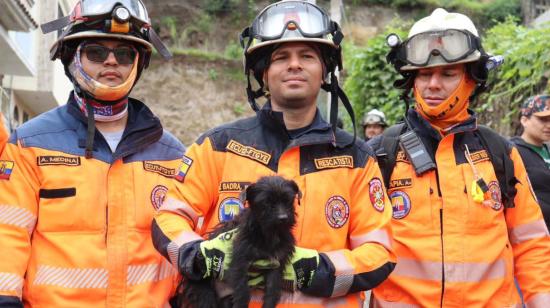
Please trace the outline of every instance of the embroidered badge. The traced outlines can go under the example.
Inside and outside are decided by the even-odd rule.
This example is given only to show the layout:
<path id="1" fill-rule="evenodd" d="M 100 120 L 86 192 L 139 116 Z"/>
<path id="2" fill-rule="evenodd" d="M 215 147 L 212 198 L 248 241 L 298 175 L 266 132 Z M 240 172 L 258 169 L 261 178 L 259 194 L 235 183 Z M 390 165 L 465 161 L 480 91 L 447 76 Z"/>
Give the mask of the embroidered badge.
<path id="1" fill-rule="evenodd" d="M 491 181 L 488 185 L 489 190 L 487 191 L 490 195 L 491 199 L 491 203 L 490 205 L 493 210 L 497 211 L 501 209 L 503 205 L 501 195 L 501 191 L 497 181 Z"/>
<path id="2" fill-rule="evenodd" d="M 10 161 L 0 160 L 0 180 L 9 180 L 12 172 L 15 165 L 13 161 Z"/>
<path id="3" fill-rule="evenodd" d="M 400 149 L 397 153 L 396 158 L 396 162 L 404 162 L 409 163 L 409 161 L 407 157 L 406 156 L 405 152 L 401 150 Z"/>
<path id="4" fill-rule="evenodd" d="M 404 188 L 411 187 L 412 185 L 412 179 L 410 178 L 405 178 L 403 179 L 399 179 L 391 180 L 389 184 L 389 189 L 400 188 Z"/>
<path id="5" fill-rule="evenodd" d="M 405 192 L 397 190 L 398 191 L 393 191 L 390 195 L 392 206 L 393 213 L 392 215 L 394 219 L 401 219 L 407 216 L 411 209 L 411 202 L 409 196 Z"/>
<path id="6" fill-rule="evenodd" d="M 481 150 L 476 152 L 470 153 L 470 157 L 473 163 L 475 163 L 489 160 L 489 158 L 488 154 L 486 150 Z"/>
<path id="7" fill-rule="evenodd" d="M 240 192 L 244 190 L 245 188 L 251 184 L 251 182 L 221 182 L 219 188 L 219 192 Z"/>
<path id="8" fill-rule="evenodd" d="M 382 181 L 378 178 L 373 178 L 369 183 L 369 195 L 371 203 L 376 210 L 382 212 L 384 209 L 384 189 L 382 183 Z"/>
<path id="9" fill-rule="evenodd" d="M 170 168 L 165 167 L 161 165 L 152 163 L 145 161 L 143 163 L 143 167 L 145 171 L 156 173 L 163 176 L 170 178 L 174 177 L 176 174 L 176 169 Z"/>
<path id="10" fill-rule="evenodd" d="M 340 196 L 333 196 L 328 199 L 326 204 L 325 211 L 326 218 L 329 225 L 334 228 L 340 228 L 345 225 L 349 218 L 349 213 L 350 209 L 348 204 L 344 198 Z"/>
<path id="11" fill-rule="evenodd" d="M 252 147 L 243 145 L 233 140 L 232 139 L 226 147 L 226 149 L 240 156 L 252 159 L 261 163 L 267 166 L 272 156 L 266 152 L 256 149 Z"/>
<path id="12" fill-rule="evenodd" d="M 353 168 L 353 157 L 351 156 L 336 156 L 334 157 L 322 158 L 314 160 L 316 168 L 319 170 L 326 169 L 339 168 L 343 167 L 344 168 Z"/>
<path id="13" fill-rule="evenodd" d="M 182 159 L 182 163 L 178 169 L 178 173 L 176 174 L 175 179 L 180 182 L 184 182 L 186 176 L 193 162 L 194 161 L 190 158 L 184 155 Z"/>
<path id="14" fill-rule="evenodd" d="M 237 198 L 233 197 L 230 197 L 226 198 L 220 203 L 218 216 L 220 222 L 230 221 L 231 220 L 241 212 L 244 208 L 243 203 Z"/>
<path id="15" fill-rule="evenodd" d="M 54 165 L 73 166 L 80 166 L 81 164 L 80 157 L 55 156 L 38 156 L 37 159 L 37 165 L 40 166 L 50 166 Z"/>
<path id="16" fill-rule="evenodd" d="M 168 191 L 167 187 L 166 187 L 162 185 L 158 185 L 156 186 L 155 186 L 151 193 L 151 202 L 155 210 L 158 211 L 164 200 Z"/>

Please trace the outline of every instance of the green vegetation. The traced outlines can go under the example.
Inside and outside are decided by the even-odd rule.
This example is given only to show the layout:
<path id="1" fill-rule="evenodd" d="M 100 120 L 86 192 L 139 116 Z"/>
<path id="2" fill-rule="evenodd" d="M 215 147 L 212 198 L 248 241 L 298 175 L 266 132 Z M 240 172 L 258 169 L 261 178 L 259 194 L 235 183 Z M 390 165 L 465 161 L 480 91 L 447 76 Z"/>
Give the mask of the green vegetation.
<path id="1" fill-rule="evenodd" d="M 353 0 L 351 5 L 379 5 L 390 6 L 402 9 L 415 9 L 424 16 L 437 7 L 442 7 L 448 10 L 462 13 L 471 17 L 476 25 L 480 25 L 483 28 L 488 27 L 505 20 L 508 15 L 520 16 L 521 12 L 521 4 L 520 0 L 494 0 L 486 2 L 482 2 L 478 0 Z"/>
<path id="2" fill-rule="evenodd" d="M 505 56 L 505 63 L 495 72 L 491 72 L 488 83 L 489 91 L 480 95 L 472 105 L 479 113 L 482 123 L 486 123 L 504 133 L 513 134 L 509 126 L 517 127 L 517 116 L 520 105 L 529 96 L 550 90 L 550 58 L 547 53 L 550 48 L 550 28 L 540 29 L 526 28 L 516 24 L 517 20 L 509 18 L 504 22 L 500 23 L 487 30 L 484 36 L 484 48 L 491 54 Z M 401 92 L 393 88 L 393 82 L 400 78 L 391 65 L 386 64 L 385 56 L 389 50 L 385 43 L 385 38 L 388 33 L 395 32 L 404 38 L 407 25 L 397 29 L 392 29 L 370 40 L 366 48 L 359 48 L 346 45 L 346 66 L 348 73 L 345 84 L 345 90 L 353 104 L 358 118 L 373 107 L 384 111 L 392 124 L 403 115 L 404 103 L 399 97 Z"/>

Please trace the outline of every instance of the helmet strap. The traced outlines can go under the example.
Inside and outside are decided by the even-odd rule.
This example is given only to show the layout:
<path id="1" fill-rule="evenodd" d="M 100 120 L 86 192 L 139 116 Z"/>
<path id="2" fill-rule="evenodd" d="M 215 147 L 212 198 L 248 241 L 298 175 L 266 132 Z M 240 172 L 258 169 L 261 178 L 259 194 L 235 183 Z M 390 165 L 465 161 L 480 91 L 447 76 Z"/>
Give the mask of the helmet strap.
<path id="1" fill-rule="evenodd" d="M 334 135 L 336 135 L 337 124 L 338 120 L 338 99 L 341 100 L 343 105 L 350 117 L 352 122 L 353 130 L 353 138 L 350 142 L 346 144 L 341 146 L 334 144 L 336 147 L 343 148 L 347 147 L 355 143 L 356 137 L 356 126 L 355 115 L 351 104 L 345 93 L 338 84 L 338 80 L 334 71 L 334 70 L 330 72 L 331 76 L 331 84 L 322 84 L 322 89 L 330 93 L 331 97 L 330 122 Z"/>

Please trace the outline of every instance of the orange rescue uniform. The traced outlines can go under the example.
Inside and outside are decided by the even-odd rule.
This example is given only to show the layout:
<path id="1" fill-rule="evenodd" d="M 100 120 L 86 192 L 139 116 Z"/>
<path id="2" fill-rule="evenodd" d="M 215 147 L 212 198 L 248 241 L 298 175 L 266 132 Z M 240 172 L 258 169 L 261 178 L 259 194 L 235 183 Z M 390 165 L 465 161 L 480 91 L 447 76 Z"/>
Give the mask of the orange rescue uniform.
<path id="1" fill-rule="evenodd" d="M 244 208 L 238 195 L 245 186 L 263 176 L 277 174 L 296 182 L 303 194 L 300 205 L 296 207 L 297 225 L 293 231 L 298 246 L 315 249 L 321 253 L 321 258 L 332 265 L 333 273 L 323 273 L 331 278 L 313 283 L 324 296 L 319 297 L 297 291 L 293 293 L 284 292 L 278 307 L 361 307 L 360 291 L 370 289 L 384 280 L 394 267 L 394 256 L 391 249 L 391 231 L 389 227 L 391 209 L 384 191 L 379 168 L 370 150 L 361 140 L 348 147 L 341 146 L 349 141 L 353 138 L 341 130 L 337 131 L 336 140 L 343 143 L 332 144 L 335 140 L 330 125 L 323 120 L 318 113 L 310 129 L 291 140 L 284 125 L 281 113 L 271 111 L 268 104 L 254 117 L 226 125 L 208 132 L 189 148 L 181 168 L 170 188 L 168 196 L 153 222 L 153 239 L 157 248 L 176 266 L 178 262 L 180 247 L 198 240 L 221 221 L 230 220 Z M 261 307 L 261 294 L 257 290 L 252 298 L 250 307 Z"/>
<path id="2" fill-rule="evenodd" d="M 550 238 L 539 207 L 535 199 L 523 164 L 516 148 L 509 147 L 509 155 L 514 165 L 517 193 L 514 200 L 515 208 L 505 208 L 497 178 L 487 150 L 483 147 L 477 132 L 475 116 L 455 127 L 442 137 L 422 118 L 412 109 L 408 114 L 409 121 L 423 141 L 438 167 L 418 177 L 403 151 L 398 151 L 388 190 L 393 208 L 392 228 L 394 233 L 394 246 L 398 259 L 396 268 L 387 280 L 374 290 L 374 307 L 519 307 L 520 300 L 514 281 L 516 277 L 528 307 L 550 307 Z M 476 173 L 485 181 L 489 190 L 485 193 L 482 201 L 473 201 L 472 182 L 476 180 Z M 370 143 L 376 149 L 377 139 Z"/>
<path id="3" fill-rule="evenodd" d="M 4 169 L 0 176 L 0 226 L 0 306 L 24 303 L 25 307 L 169 307 L 168 301 L 174 295 L 178 280 L 177 270 L 156 251 L 152 244 L 150 228 L 155 209 L 159 207 L 166 192 L 166 188 L 181 160 L 184 149 L 183 145 L 163 129 L 158 120 L 142 102 L 130 99 L 128 124 L 115 153 L 111 153 L 109 146 L 100 134 L 96 133 L 93 158 L 85 159 L 86 120 L 71 97 L 69 104 L 59 107 L 24 124 L 16 130 L 0 158 Z"/>
<path id="4" fill-rule="evenodd" d="M 5 127 L 3 120 L 3 115 L 0 111 L 0 154 L 8 140 L 8 133 Z"/>

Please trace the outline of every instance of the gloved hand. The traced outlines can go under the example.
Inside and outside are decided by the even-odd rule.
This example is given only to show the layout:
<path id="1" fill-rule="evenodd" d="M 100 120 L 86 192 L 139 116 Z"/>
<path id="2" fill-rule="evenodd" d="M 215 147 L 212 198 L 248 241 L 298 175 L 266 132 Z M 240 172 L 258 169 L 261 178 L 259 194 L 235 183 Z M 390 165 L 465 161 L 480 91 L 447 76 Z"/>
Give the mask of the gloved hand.
<path id="1" fill-rule="evenodd" d="M 283 276 L 284 281 L 283 286 L 284 290 L 292 291 L 299 290 L 310 285 L 313 277 L 319 265 L 319 254 L 316 250 L 298 247 L 295 247 L 295 251 L 289 263 L 284 267 Z M 265 285 L 264 277 L 262 271 L 257 268 L 248 272 L 249 280 L 248 285 L 253 288 L 263 288 Z M 273 268 L 274 263 L 269 263 L 269 260 L 257 260 L 254 264 L 261 268 L 262 265 L 268 268 Z"/>
<path id="2" fill-rule="evenodd" d="M 224 275 L 224 271 L 228 268 L 231 261 L 231 254 L 233 246 L 233 240 L 238 233 L 238 229 L 234 229 L 220 234 L 212 239 L 200 242 L 199 247 L 200 251 L 197 255 L 195 262 L 201 264 L 204 262 L 204 273 L 202 278 L 212 277 L 217 279 L 222 280 Z"/>

